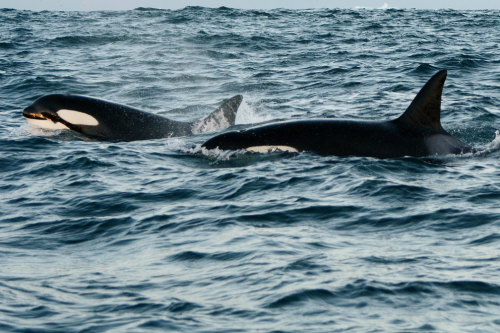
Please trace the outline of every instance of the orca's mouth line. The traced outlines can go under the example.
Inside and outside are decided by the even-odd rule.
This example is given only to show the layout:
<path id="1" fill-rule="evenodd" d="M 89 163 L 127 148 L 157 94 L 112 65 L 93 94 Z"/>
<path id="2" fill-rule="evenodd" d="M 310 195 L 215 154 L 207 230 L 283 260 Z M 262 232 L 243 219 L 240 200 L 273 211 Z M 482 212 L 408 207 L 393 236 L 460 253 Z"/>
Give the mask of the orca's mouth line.
<path id="1" fill-rule="evenodd" d="M 51 114 L 52 113 L 42 111 L 41 114 L 46 120 L 50 120 L 55 123 L 59 122 L 64 124 L 65 122 L 64 120 L 57 115 Z"/>
<path id="2" fill-rule="evenodd" d="M 24 113 L 23 111 L 23 115 L 25 118 L 32 119 L 48 121 L 52 121 L 55 125 L 57 123 L 61 123 L 65 125 L 66 126 L 68 126 L 66 121 L 57 115 L 47 112 L 43 111 L 40 113 L 35 114 L 31 113 Z"/>
<path id="3" fill-rule="evenodd" d="M 26 118 L 31 119 L 44 120 L 48 120 L 48 119 L 44 117 L 45 116 L 39 114 L 35 114 L 25 113 L 23 111 L 23 116 Z"/>
<path id="4" fill-rule="evenodd" d="M 54 114 L 44 111 L 40 112 L 42 113 L 31 113 L 23 112 L 23 116 L 28 119 L 47 121 L 49 121 L 55 124 L 61 124 L 65 126 L 66 128 L 78 131 L 78 126 L 76 126 L 66 121 L 56 114 Z"/>

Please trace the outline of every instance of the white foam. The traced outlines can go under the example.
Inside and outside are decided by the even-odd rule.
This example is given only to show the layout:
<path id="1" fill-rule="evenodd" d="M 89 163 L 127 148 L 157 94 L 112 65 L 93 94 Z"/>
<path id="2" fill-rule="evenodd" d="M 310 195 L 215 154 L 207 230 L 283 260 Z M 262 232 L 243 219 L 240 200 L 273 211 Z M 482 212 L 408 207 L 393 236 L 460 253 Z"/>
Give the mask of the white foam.
<path id="1" fill-rule="evenodd" d="M 259 114 L 256 110 L 246 103 L 245 98 L 241 103 L 236 116 L 235 124 L 248 124 L 259 123 L 273 119 L 270 115 L 263 115 Z"/>
<path id="2" fill-rule="evenodd" d="M 392 9 L 395 7 L 389 7 L 388 3 L 384 3 L 381 7 L 375 8 L 371 7 L 357 6 L 356 6 L 352 9 L 359 10 L 361 9 L 366 10 L 383 9 Z"/>
<path id="3" fill-rule="evenodd" d="M 208 150 L 207 148 L 203 147 L 196 147 L 193 151 L 193 153 L 200 153 L 206 156 L 215 158 L 220 161 L 225 160 L 229 160 L 231 157 L 243 154 L 246 152 L 243 150 L 238 150 L 234 151 L 228 150 L 221 150 L 217 148 L 216 149 Z"/>
<path id="4" fill-rule="evenodd" d="M 169 150 L 179 150 L 183 151 L 187 150 L 185 141 L 179 138 L 169 138 L 166 142 L 166 148 Z"/>
<path id="5" fill-rule="evenodd" d="M 182 149 L 183 152 L 190 154 L 201 154 L 208 157 L 215 158 L 215 159 L 220 161 L 224 160 L 228 160 L 232 157 L 238 155 L 243 154 L 246 152 L 243 150 L 239 150 L 235 151 L 229 150 L 221 150 L 217 148 L 213 149 L 210 150 L 206 148 L 199 145 L 197 145 L 197 146 L 189 148 Z"/>
<path id="6" fill-rule="evenodd" d="M 492 142 L 490 142 L 486 148 L 476 153 L 476 155 L 481 156 L 494 152 L 499 151 L 500 149 L 500 133 L 497 129 L 497 131 L 495 131 L 495 137 Z"/>
<path id="7" fill-rule="evenodd" d="M 68 129 L 68 127 L 67 127 L 61 123 L 58 122 L 54 123 L 53 121 L 49 120 L 38 119 L 26 118 L 29 124 L 36 128 L 40 128 L 49 130 L 53 130 Z"/>
<path id="8" fill-rule="evenodd" d="M 27 135 L 43 137 L 57 135 L 60 131 L 60 129 L 52 129 L 42 128 L 37 126 L 33 126 L 29 124 L 23 124 L 16 130 L 12 133 L 13 135 L 18 136 Z"/>
<path id="9" fill-rule="evenodd" d="M 226 118 L 222 110 L 193 125 L 193 133 L 197 134 L 210 132 L 219 131 L 228 127 L 231 125 Z M 272 117 L 268 115 L 260 115 L 255 109 L 250 106 L 243 100 L 240 105 L 237 111 L 236 115 L 235 124 L 250 124 L 264 122 L 272 119 Z"/>
<path id="10" fill-rule="evenodd" d="M 171 138 L 166 141 L 166 146 L 167 150 L 174 151 L 180 151 L 187 154 L 196 155 L 203 155 L 211 158 L 215 158 L 217 161 L 228 160 L 232 157 L 238 155 L 244 154 L 247 152 L 244 150 L 238 150 L 236 151 L 215 149 L 209 150 L 206 148 L 199 145 L 194 146 L 190 145 L 188 146 L 185 141 L 179 138 Z"/>

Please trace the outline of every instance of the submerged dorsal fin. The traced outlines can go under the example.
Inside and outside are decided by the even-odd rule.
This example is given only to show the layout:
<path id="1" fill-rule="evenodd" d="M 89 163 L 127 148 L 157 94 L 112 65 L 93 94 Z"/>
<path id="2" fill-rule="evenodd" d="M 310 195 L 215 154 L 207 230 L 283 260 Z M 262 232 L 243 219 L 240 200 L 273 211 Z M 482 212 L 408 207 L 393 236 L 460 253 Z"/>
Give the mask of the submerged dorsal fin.
<path id="1" fill-rule="evenodd" d="M 423 87 L 403 114 L 396 120 L 408 124 L 417 125 L 435 130 L 443 130 L 440 122 L 441 104 L 442 91 L 446 79 L 447 73 L 445 69 L 435 74 Z"/>

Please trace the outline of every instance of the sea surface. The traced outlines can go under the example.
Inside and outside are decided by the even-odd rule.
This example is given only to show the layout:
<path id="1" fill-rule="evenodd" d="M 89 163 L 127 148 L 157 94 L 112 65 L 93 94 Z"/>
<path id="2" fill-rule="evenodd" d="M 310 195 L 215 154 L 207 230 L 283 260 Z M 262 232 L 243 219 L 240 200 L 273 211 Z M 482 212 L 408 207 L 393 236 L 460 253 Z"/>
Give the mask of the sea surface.
<path id="1" fill-rule="evenodd" d="M 67 12 L 0 10 L 0 332 L 500 332 L 500 140 L 495 133 L 500 129 L 500 11 L 410 10 L 391 9 L 249 10 L 191 7 L 176 11 L 141 8 L 129 11 Z M 201 119 L 227 99 L 239 93 L 245 97 L 233 130 L 260 123 L 293 119 L 342 118 L 385 120 L 400 116 L 425 82 L 441 69 L 448 69 L 442 104 L 442 126 L 458 138 L 484 151 L 474 155 L 387 159 L 323 156 L 312 153 L 277 152 L 268 154 L 202 150 L 201 143 L 225 130 L 179 138 L 129 142 L 97 141 L 69 131 L 46 131 L 28 126 L 21 111 L 42 95 L 54 93 L 82 94 L 113 101 L 183 121 Z"/>

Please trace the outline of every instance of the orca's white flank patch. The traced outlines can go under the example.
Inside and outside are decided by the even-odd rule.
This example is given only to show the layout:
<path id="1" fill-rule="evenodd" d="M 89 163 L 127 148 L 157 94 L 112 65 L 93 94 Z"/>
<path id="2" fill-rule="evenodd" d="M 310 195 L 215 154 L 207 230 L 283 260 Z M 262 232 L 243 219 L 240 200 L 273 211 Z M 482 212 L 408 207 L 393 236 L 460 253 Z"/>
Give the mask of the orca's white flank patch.
<path id="1" fill-rule="evenodd" d="M 247 151 L 262 153 L 265 153 L 274 152 L 278 150 L 283 151 L 293 152 L 297 152 L 299 151 L 295 148 L 288 146 L 282 146 L 278 145 L 276 146 L 255 146 L 246 148 Z"/>
<path id="2" fill-rule="evenodd" d="M 27 118 L 27 121 L 32 125 L 39 128 L 46 129 L 55 130 L 64 129 L 68 129 L 68 127 L 59 122 L 55 123 L 53 121 L 49 120 L 37 119 Z"/>
<path id="3" fill-rule="evenodd" d="M 99 124 L 99 122 L 93 117 L 85 113 L 77 111 L 64 109 L 60 109 L 62 110 L 57 111 L 58 116 L 69 123 L 75 125 L 80 125 L 95 126 Z"/>

